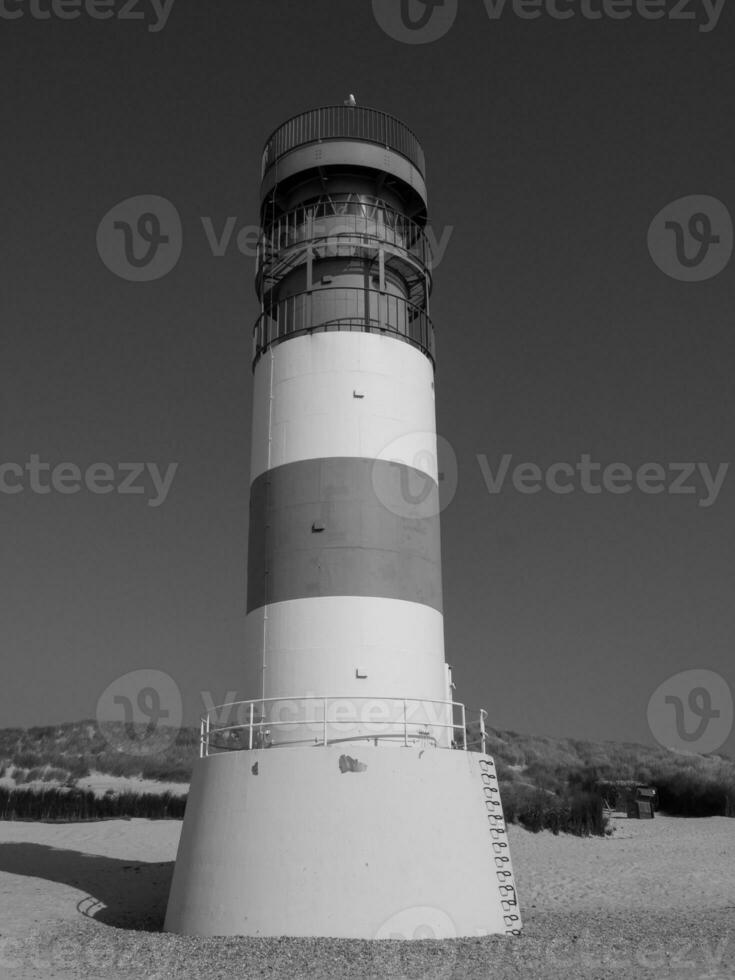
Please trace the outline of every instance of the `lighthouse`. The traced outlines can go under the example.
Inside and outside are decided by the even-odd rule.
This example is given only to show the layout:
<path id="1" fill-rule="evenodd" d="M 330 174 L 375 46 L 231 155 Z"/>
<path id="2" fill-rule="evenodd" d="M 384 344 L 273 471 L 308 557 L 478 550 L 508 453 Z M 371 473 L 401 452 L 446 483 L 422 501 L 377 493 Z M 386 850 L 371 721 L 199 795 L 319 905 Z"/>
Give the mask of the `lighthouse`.
<path id="1" fill-rule="evenodd" d="M 262 158 L 260 201 L 261 238 L 254 277 L 262 311 L 252 333 L 253 394 L 247 589 L 247 656 L 258 668 L 259 688 L 250 699 L 210 710 L 201 721 L 201 757 L 195 764 L 166 916 L 167 931 L 204 935 L 446 938 L 520 932 L 521 922 L 494 762 L 485 752 L 485 713 L 455 701 L 444 645 L 435 396 L 436 347 L 429 306 L 432 278 L 424 150 L 410 128 L 386 113 L 357 105 L 353 96 L 343 104 L 306 111 L 279 126 L 267 141 Z"/>

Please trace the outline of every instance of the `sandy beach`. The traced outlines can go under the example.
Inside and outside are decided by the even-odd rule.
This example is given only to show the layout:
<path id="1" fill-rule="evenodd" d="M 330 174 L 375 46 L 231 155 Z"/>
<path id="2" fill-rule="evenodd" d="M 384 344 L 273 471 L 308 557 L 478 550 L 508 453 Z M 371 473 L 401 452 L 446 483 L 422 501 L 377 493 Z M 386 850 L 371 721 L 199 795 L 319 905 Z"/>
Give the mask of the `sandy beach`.
<path id="1" fill-rule="evenodd" d="M 161 934 L 160 930 L 181 824 L 177 821 L 125 820 L 74 824 L 0 822 L 0 975 L 17 980 L 84 978 L 179 980 L 219 978 L 290 977 L 511 978 L 582 977 L 735 978 L 735 821 L 723 818 L 681 819 L 658 816 L 654 821 L 615 820 L 612 837 L 584 839 L 545 832 L 535 835 L 511 825 L 509 833 L 524 923 L 522 938 L 482 937 L 449 941 L 417 941 L 197 939 Z"/>

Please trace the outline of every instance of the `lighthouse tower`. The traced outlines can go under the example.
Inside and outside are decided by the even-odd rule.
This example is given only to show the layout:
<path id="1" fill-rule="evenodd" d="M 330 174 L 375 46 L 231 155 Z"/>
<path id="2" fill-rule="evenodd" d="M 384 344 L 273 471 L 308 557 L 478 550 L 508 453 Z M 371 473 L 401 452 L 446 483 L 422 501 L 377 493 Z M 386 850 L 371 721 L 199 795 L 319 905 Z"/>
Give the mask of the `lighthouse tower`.
<path id="1" fill-rule="evenodd" d="M 267 142 L 262 160 L 260 244 L 255 283 L 262 309 L 252 337 L 254 378 L 247 603 L 248 656 L 257 660 L 261 685 L 250 700 L 213 709 L 202 720 L 202 755 L 195 766 L 166 918 L 167 931 L 203 935 L 379 937 L 447 937 L 519 932 L 520 919 L 494 763 L 484 752 L 484 711 L 472 716 L 454 697 L 444 647 L 434 386 L 435 348 L 428 303 L 432 285 L 424 153 L 406 125 L 383 113 L 350 102 L 305 112 L 280 126 Z"/>

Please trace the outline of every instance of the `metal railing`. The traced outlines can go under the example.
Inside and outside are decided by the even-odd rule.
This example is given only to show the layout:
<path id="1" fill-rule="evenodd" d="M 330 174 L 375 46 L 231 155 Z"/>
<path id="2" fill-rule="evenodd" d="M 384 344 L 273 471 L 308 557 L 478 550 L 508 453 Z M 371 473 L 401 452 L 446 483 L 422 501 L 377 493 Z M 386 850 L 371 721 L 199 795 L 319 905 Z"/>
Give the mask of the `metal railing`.
<path id="1" fill-rule="evenodd" d="M 417 137 L 402 121 L 382 111 L 360 106 L 337 106 L 319 107 L 296 115 L 278 127 L 266 142 L 262 162 L 262 177 L 285 154 L 300 146 L 327 140 L 348 139 L 374 143 L 397 152 L 409 160 L 425 177 L 425 156 Z"/>
<path id="2" fill-rule="evenodd" d="M 394 247 L 404 251 L 420 265 L 427 274 L 431 268 L 431 249 L 423 229 L 419 224 L 396 211 L 385 206 L 355 205 L 353 210 L 341 212 L 337 210 L 334 202 L 325 201 L 311 205 L 301 206 L 279 216 L 265 227 L 259 247 L 258 267 L 269 265 L 280 254 L 296 246 L 343 237 L 360 237 L 368 241 Z"/>
<path id="3" fill-rule="evenodd" d="M 433 325 L 429 316 L 424 310 L 401 297 L 375 290 L 368 290 L 351 287 L 319 288 L 286 298 L 262 313 L 254 327 L 253 342 L 253 365 L 270 345 L 295 335 L 326 331 L 342 331 L 386 333 L 408 342 L 419 348 L 434 362 L 435 358 L 435 345 Z M 334 316 L 334 312 L 343 312 L 343 316 Z"/>
<path id="4" fill-rule="evenodd" d="M 388 741 L 406 746 L 418 744 L 430 747 L 485 751 L 484 708 L 479 711 L 482 741 L 480 746 L 469 744 L 467 734 L 467 711 L 461 702 L 402 698 L 305 696 L 290 698 L 272 698 L 233 702 L 212 708 L 200 720 L 200 757 L 208 756 L 211 752 L 236 751 L 299 745 L 324 746 L 343 742 L 366 741 L 373 742 Z M 385 717 L 375 717 L 377 711 Z"/>

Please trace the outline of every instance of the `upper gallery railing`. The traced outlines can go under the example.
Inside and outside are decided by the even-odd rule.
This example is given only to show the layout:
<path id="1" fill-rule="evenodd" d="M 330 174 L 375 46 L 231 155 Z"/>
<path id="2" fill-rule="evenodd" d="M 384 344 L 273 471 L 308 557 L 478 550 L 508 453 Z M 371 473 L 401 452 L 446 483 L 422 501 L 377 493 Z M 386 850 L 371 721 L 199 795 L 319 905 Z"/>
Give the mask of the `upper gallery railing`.
<path id="1" fill-rule="evenodd" d="M 262 161 L 262 173 L 263 177 L 282 156 L 299 146 L 327 140 L 347 139 L 371 142 L 395 151 L 407 158 L 425 177 L 425 154 L 415 134 L 400 120 L 384 112 L 366 107 L 336 105 L 309 110 L 293 117 L 278 127 L 266 143 Z"/>
<path id="2" fill-rule="evenodd" d="M 435 345 L 433 324 L 425 310 L 409 302 L 403 297 L 372 290 L 343 287 L 339 288 L 322 288 L 288 297 L 274 304 L 260 316 L 253 329 L 253 366 L 270 346 L 292 336 L 317 332 L 362 332 L 385 333 L 416 346 L 435 363 Z"/>
<path id="3" fill-rule="evenodd" d="M 259 268 L 268 261 L 273 262 L 280 253 L 299 245 L 319 241 L 359 236 L 368 241 L 375 241 L 407 252 L 409 256 L 421 265 L 425 274 L 430 274 L 432 258 L 429 242 L 422 226 L 404 215 L 375 200 L 371 203 L 342 201 L 335 196 L 326 200 L 299 206 L 274 218 L 263 230 L 258 256 Z"/>

